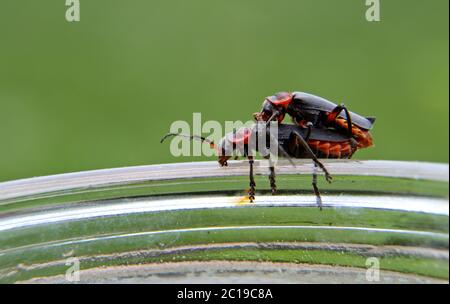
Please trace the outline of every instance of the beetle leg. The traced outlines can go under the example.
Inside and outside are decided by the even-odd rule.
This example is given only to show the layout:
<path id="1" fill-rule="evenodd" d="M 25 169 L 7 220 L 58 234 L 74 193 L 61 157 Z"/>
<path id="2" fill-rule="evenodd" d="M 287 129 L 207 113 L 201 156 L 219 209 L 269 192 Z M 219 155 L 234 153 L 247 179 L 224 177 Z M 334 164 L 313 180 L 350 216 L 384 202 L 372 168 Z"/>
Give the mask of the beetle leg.
<path id="1" fill-rule="evenodd" d="M 295 167 L 295 163 L 293 161 L 291 156 L 287 152 L 280 144 L 275 136 L 270 133 L 270 128 L 266 128 L 266 133 L 269 137 L 270 138 L 270 142 L 277 146 L 278 150 L 282 157 L 286 158 L 291 164 L 294 168 Z"/>
<path id="2" fill-rule="evenodd" d="M 314 162 L 314 165 L 312 177 L 312 184 L 313 188 L 316 198 L 316 202 L 320 210 L 322 211 L 322 206 L 323 206 L 320 192 L 317 185 L 317 169 L 318 167 L 316 162 Z M 305 137 L 305 141 L 307 142 L 311 134 L 313 125 L 311 122 L 307 122 L 306 125 L 307 129 L 308 127 L 308 132 L 306 136 Z"/>
<path id="3" fill-rule="evenodd" d="M 357 151 L 358 147 L 358 143 L 354 138 L 350 138 L 351 153 L 350 154 L 348 158 L 348 159 L 352 159 L 351 158 L 356 151 Z"/>
<path id="4" fill-rule="evenodd" d="M 273 163 L 269 157 L 269 166 L 270 172 L 269 179 L 272 195 L 275 195 L 277 189 L 275 179 L 275 168 Z"/>
<path id="5" fill-rule="evenodd" d="M 325 174 L 325 178 L 327 181 L 327 182 L 331 183 L 332 177 L 326 168 L 319 160 L 302 136 L 296 131 L 291 132 L 297 137 L 304 148 L 311 158 L 312 158 L 313 162 L 319 166 Z"/>
<path id="6" fill-rule="evenodd" d="M 341 112 L 342 112 L 343 109 L 347 117 L 347 130 L 349 138 L 351 138 L 353 137 L 352 128 L 352 123 L 351 116 L 348 110 L 344 104 L 339 104 L 341 105 L 336 106 L 328 115 L 326 119 L 327 123 L 329 123 L 334 122 Z"/>
<path id="7" fill-rule="evenodd" d="M 313 188 L 316 198 L 316 202 L 320 210 L 322 211 L 322 201 L 320 192 L 317 185 L 317 165 L 318 164 L 314 163 L 314 166 L 312 178 L 312 184 Z"/>
<path id="8" fill-rule="evenodd" d="M 313 124 L 312 122 L 308 122 L 307 121 L 306 126 L 308 129 L 308 131 L 305 137 L 305 141 L 307 142 L 308 141 L 312 131 Z"/>
<path id="9" fill-rule="evenodd" d="M 341 107 L 343 108 L 345 113 L 346 113 L 348 125 L 348 134 L 349 138 L 353 138 L 352 128 L 353 124 L 352 123 L 351 116 L 348 110 L 343 103 L 342 105 L 341 103 Z"/>
<path id="10" fill-rule="evenodd" d="M 250 167 L 249 175 L 250 183 L 250 188 L 248 192 L 248 194 L 250 202 L 253 202 L 255 198 L 255 188 L 256 184 L 254 180 L 254 175 L 253 170 L 254 160 L 252 156 L 248 156 L 249 163 Z"/>
<path id="11" fill-rule="evenodd" d="M 280 112 L 276 111 L 274 111 L 274 112 L 267 121 L 266 124 L 266 126 L 269 126 L 271 122 L 272 121 L 276 119 L 278 119 L 278 117 L 280 114 Z"/>

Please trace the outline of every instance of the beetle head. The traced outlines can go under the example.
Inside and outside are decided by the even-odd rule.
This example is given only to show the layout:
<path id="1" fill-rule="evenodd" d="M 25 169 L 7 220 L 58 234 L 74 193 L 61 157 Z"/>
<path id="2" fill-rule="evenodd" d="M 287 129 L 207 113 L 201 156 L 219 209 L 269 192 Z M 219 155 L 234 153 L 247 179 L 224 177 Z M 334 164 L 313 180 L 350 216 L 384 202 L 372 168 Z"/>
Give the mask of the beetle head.
<path id="1" fill-rule="evenodd" d="M 280 92 L 272 96 L 266 97 L 263 103 L 261 112 L 255 113 L 253 115 L 256 121 L 268 121 L 274 119 L 278 120 L 279 124 L 283 121 L 287 108 L 291 102 L 293 97 L 292 93 L 284 92 Z"/>
<path id="2" fill-rule="evenodd" d="M 245 156 L 248 154 L 248 147 L 249 141 L 252 133 L 252 129 L 244 127 L 237 130 L 233 132 L 226 134 L 224 138 L 221 141 L 219 145 L 219 162 L 222 166 L 226 165 L 227 160 L 234 156 L 240 155 Z"/>

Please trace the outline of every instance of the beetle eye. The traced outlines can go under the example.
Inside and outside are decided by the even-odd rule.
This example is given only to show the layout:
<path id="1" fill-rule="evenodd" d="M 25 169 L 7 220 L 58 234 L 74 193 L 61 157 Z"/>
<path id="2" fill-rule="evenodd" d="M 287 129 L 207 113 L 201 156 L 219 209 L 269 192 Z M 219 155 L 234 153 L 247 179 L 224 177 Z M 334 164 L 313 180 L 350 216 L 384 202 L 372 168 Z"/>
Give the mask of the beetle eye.
<path id="1" fill-rule="evenodd" d="M 265 112 L 263 113 L 269 116 L 273 114 L 271 113 L 274 112 L 270 109 L 265 108 L 263 111 Z"/>
<path id="2" fill-rule="evenodd" d="M 269 115 L 272 115 L 274 108 L 271 102 L 266 100 L 263 105 L 263 109 L 261 110 L 265 113 L 264 114 L 271 116 Z"/>

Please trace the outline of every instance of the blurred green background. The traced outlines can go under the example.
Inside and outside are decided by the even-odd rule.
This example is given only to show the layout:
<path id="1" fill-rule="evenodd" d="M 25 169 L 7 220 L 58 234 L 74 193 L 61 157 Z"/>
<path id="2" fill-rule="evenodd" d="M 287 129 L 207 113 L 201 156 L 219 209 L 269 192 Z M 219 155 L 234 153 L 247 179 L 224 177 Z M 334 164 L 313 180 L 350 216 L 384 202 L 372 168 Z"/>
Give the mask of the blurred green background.
<path id="1" fill-rule="evenodd" d="M 0 181 L 33 176 L 101 168 L 205 159 L 188 157 L 176 158 L 169 153 L 169 144 L 161 145 L 158 141 L 174 120 L 192 121 L 192 112 L 201 112 L 203 120 L 249 120 L 253 112 L 259 110 L 264 97 L 281 90 L 310 92 L 337 102 L 344 102 L 355 112 L 378 117 L 373 131 L 376 147 L 358 152 L 356 159 L 388 159 L 448 162 L 448 0 L 381 0 L 381 22 L 366 22 L 365 17 L 365 0 L 280 0 L 276 1 L 244 0 L 213 1 L 209 0 L 81 0 L 81 22 L 69 24 L 65 19 L 65 0 L 1 0 L 0 8 Z"/>

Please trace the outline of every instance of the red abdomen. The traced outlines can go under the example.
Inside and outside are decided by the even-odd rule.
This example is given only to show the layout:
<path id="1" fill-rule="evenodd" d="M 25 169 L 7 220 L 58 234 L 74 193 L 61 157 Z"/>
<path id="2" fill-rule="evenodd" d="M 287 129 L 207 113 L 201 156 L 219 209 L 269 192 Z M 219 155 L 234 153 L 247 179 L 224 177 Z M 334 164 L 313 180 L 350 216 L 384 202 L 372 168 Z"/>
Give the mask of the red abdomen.
<path id="1" fill-rule="evenodd" d="M 340 142 L 331 142 L 315 140 L 308 140 L 308 144 L 312 150 L 318 158 L 328 158 L 341 159 L 345 159 L 349 158 L 352 154 L 352 150 L 351 146 L 350 141 Z"/>
<path id="2" fill-rule="evenodd" d="M 352 152 L 352 145 L 350 140 L 341 142 L 331 142 L 315 140 L 309 140 L 308 144 L 316 155 L 320 158 L 325 158 L 346 159 L 351 157 L 354 152 Z M 372 135 L 368 131 L 363 129 L 353 124 L 352 129 L 352 133 L 354 138 L 356 142 L 356 149 L 360 149 L 369 147 L 373 145 Z M 337 118 L 335 122 L 337 127 L 346 131 L 347 127 L 347 121 L 341 118 Z"/>

